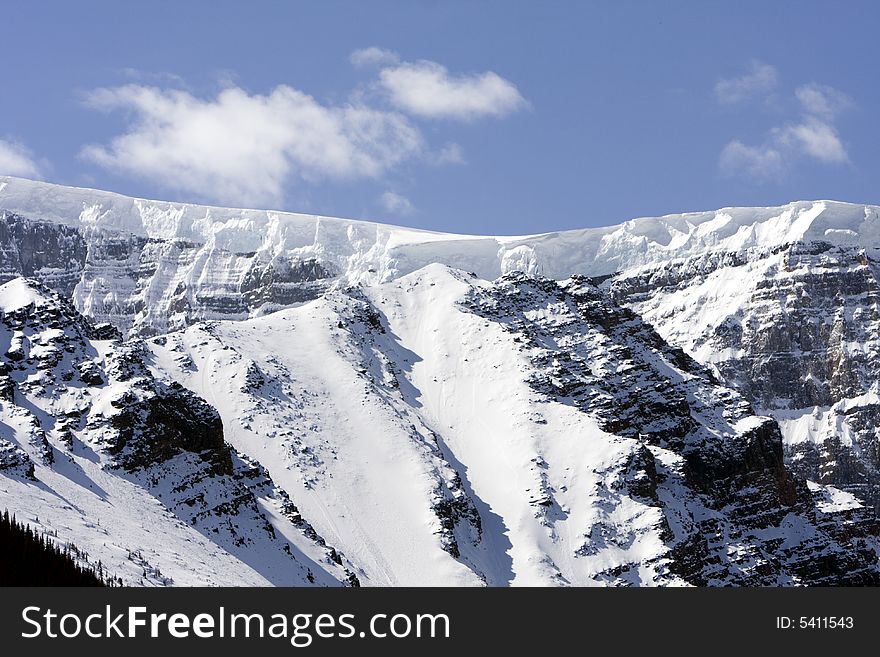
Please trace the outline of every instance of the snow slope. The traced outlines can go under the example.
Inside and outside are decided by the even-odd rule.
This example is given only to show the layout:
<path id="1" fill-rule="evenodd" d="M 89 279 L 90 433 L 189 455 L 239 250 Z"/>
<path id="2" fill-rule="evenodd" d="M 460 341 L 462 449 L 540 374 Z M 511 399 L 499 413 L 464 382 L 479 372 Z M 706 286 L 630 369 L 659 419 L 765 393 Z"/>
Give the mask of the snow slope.
<path id="1" fill-rule="evenodd" d="M 58 296 L 22 278 L 0 286 L 0 353 L 4 353 L 0 377 L 0 504 L 39 532 L 62 544 L 72 542 L 83 560 L 102 565 L 104 574 L 130 585 L 339 585 L 349 580 L 340 558 L 335 563 L 322 542 L 290 520 L 290 502 L 260 468 L 224 448 L 222 428 L 214 411 L 185 390 L 157 382 L 142 368 L 136 342 L 124 346 L 104 329 L 93 326 Z"/>
<path id="2" fill-rule="evenodd" d="M 365 585 L 681 585 L 689 583 L 793 583 L 823 580 L 809 555 L 819 550 L 846 563 L 854 582 L 873 577 L 871 569 L 813 524 L 809 491 L 782 471 L 781 440 L 772 420 L 754 417 L 742 398 L 710 381 L 697 364 L 662 343 L 652 330 L 585 281 L 573 281 L 563 287 L 511 277 L 493 284 L 437 263 L 383 285 L 335 290 L 302 306 L 243 321 L 200 324 L 149 341 L 154 375 L 181 382 L 214 405 L 222 414 L 227 439 L 237 451 L 263 464 L 316 530 L 357 566 L 358 579 Z M 704 542 L 703 531 L 714 537 L 698 558 L 684 556 Z M 699 477 L 707 477 L 712 487 L 702 490 Z"/>
<path id="3" fill-rule="evenodd" d="M 478 316 L 456 310 L 456 304 L 471 286 L 445 267 L 433 266 L 369 293 L 389 325 L 373 345 L 369 321 L 357 320 L 362 305 L 339 292 L 306 305 L 249 321 L 196 326 L 152 342 L 156 372 L 176 378 L 220 408 L 233 446 L 264 464 L 321 534 L 362 568 L 361 583 L 377 585 L 501 585 L 596 584 L 595 573 L 621 562 L 654 559 L 667 551 L 655 528 L 628 553 L 611 550 L 588 567 L 577 558 L 579 532 L 596 521 L 595 489 L 606 471 L 633 451 L 633 444 L 605 434 L 592 419 L 563 404 L 541 412 L 542 424 L 535 424 L 534 392 L 525 383 L 527 366 L 511 337 Z M 468 525 L 466 514 L 455 529 L 458 557 L 444 549 L 443 530 L 437 511 L 438 488 L 442 495 L 469 497 L 480 516 L 479 531 Z M 550 463 L 561 471 L 563 517 L 550 524 L 535 508 L 547 483 L 541 472 Z M 644 523 L 646 530 L 659 521 L 659 513 L 631 500 L 620 498 L 617 522 L 625 532 Z M 258 389 L 257 398 L 243 385 L 249 370 L 281 385 Z M 656 572 L 645 566 L 645 581 L 649 584 Z"/>

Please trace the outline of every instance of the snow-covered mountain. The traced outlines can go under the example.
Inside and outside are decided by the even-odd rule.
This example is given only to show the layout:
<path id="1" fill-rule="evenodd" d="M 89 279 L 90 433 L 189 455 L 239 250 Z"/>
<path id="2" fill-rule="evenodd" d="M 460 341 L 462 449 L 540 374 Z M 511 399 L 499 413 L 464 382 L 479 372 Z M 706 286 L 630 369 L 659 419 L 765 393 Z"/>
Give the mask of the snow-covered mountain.
<path id="1" fill-rule="evenodd" d="M 83 548 L 126 582 L 162 583 L 151 568 L 177 583 L 402 584 L 717 585 L 863 584 L 878 582 L 878 360 L 877 269 L 880 228 L 879 208 L 826 201 L 639 219 L 611 227 L 520 237 L 456 236 L 351 220 L 148 201 L 0 176 L 0 269 L 4 367 L 0 381 L 0 502 Z"/>
<path id="2" fill-rule="evenodd" d="M 0 454 L 2 506 L 26 515 L 34 527 L 75 544 L 94 563 L 100 561 L 107 572 L 129 584 L 338 584 L 354 581 L 339 555 L 302 521 L 286 494 L 273 483 L 264 468 L 237 453 L 225 443 L 222 422 L 215 408 L 178 384 L 155 379 L 145 365 L 147 351 L 140 342 L 121 343 L 118 332 L 108 325 L 95 326 L 57 295 L 35 282 L 17 279 L 0 286 L 0 340 L 4 353 L 0 377 Z"/>
<path id="3" fill-rule="evenodd" d="M 615 275 L 609 286 L 616 299 L 637 311 L 666 338 L 709 366 L 724 381 L 741 391 L 761 412 L 773 415 L 782 426 L 790 466 L 809 480 L 841 486 L 880 511 L 880 325 L 880 261 L 876 247 L 816 240 L 795 242 L 783 247 L 751 249 L 743 253 L 711 253 Z"/>

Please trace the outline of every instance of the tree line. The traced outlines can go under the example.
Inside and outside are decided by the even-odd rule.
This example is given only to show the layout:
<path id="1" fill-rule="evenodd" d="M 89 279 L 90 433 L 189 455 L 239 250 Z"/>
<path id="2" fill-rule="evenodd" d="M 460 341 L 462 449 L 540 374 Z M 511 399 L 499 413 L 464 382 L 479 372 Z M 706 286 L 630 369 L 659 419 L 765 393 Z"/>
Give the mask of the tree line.
<path id="1" fill-rule="evenodd" d="M 96 569 L 81 565 L 73 556 L 82 554 L 76 547 L 69 544 L 60 547 L 53 541 L 32 529 L 30 525 L 21 523 L 6 510 L 0 518 L 0 586 L 114 586 L 122 582 L 105 577 L 100 561 Z"/>

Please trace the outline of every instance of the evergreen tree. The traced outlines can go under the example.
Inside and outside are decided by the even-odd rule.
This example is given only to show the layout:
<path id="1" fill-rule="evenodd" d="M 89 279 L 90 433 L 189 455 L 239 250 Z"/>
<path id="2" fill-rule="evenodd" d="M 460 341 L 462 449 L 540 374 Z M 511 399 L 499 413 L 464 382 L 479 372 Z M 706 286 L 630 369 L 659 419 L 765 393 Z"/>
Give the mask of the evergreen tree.
<path id="1" fill-rule="evenodd" d="M 100 574 L 96 574 L 92 569 L 81 567 L 70 555 L 71 551 L 79 553 L 75 546 L 66 545 L 61 548 L 28 525 L 17 522 L 14 514 L 10 515 L 5 509 L 0 519 L 0 586 L 104 586 L 103 565 L 99 564 Z"/>

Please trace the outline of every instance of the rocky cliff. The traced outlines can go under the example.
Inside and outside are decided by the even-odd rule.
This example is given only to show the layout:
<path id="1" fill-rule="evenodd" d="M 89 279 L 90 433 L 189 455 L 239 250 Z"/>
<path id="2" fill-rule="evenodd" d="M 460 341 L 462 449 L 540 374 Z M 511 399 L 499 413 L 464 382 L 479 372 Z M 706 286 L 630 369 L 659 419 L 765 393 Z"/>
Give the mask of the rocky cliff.
<path id="1" fill-rule="evenodd" d="M 858 246 L 803 241 L 772 250 L 752 250 L 743 255 L 718 254 L 646 269 L 634 274 L 621 273 L 609 284 L 614 297 L 642 314 L 668 340 L 683 347 L 713 369 L 721 379 L 742 392 L 762 412 L 775 416 L 783 429 L 787 460 L 793 469 L 812 481 L 833 484 L 856 495 L 876 509 L 880 508 L 880 429 L 878 423 L 878 382 L 880 378 L 880 330 L 878 264 L 874 251 Z"/>

